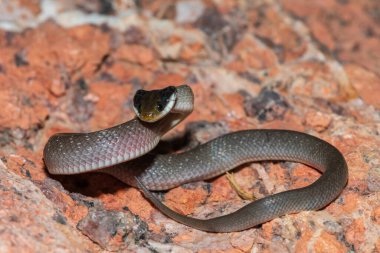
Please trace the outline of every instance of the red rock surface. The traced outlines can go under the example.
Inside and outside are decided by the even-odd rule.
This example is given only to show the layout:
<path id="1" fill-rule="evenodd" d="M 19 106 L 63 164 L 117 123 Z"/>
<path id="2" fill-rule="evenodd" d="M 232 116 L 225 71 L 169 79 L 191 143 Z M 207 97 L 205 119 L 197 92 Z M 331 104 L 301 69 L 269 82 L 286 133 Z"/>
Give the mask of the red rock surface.
<path id="1" fill-rule="evenodd" d="M 0 2 L 0 180 L 0 252 L 96 252 L 100 251 L 183 252 L 380 252 L 380 101 L 380 2 L 368 0 L 354 1 L 345 0 L 209 1 L 203 0 L 185 1 L 117 1 L 17 1 Z M 349 168 L 349 183 L 339 198 L 322 210 L 298 213 L 277 218 L 258 227 L 235 233 L 218 234 L 201 232 L 179 224 L 161 214 L 138 191 L 106 175 L 96 174 L 68 176 L 52 176 L 47 173 L 42 160 L 42 150 L 48 138 L 54 133 L 68 131 L 80 132 L 100 129 L 131 119 L 133 115 L 131 100 L 135 91 L 141 88 L 153 89 L 187 82 L 195 92 L 195 109 L 188 119 L 165 137 L 167 141 L 174 137 L 182 138 L 186 131 L 191 147 L 222 134 L 242 129 L 261 128 L 293 129 L 310 133 L 328 141 L 340 149 L 347 160 Z M 213 180 L 194 183 L 174 189 L 163 195 L 165 202 L 179 212 L 199 217 L 219 216 L 237 209 L 248 202 L 240 199 L 223 175 Z M 308 185 L 320 175 L 305 165 L 270 162 L 243 166 L 233 172 L 243 189 L 259 198 L 273 193 Z"/>

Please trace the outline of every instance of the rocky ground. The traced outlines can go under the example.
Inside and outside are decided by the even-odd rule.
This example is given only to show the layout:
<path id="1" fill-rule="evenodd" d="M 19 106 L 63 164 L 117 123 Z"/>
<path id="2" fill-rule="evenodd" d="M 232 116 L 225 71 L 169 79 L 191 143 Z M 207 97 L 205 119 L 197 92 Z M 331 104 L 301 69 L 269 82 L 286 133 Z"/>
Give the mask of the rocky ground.
<path id="1" fill-rule="evenodd" d="M 129 0 L 0 1 L 0 252 L 106 252 L 110 251 L 139 252 L 380 252 L 380 1 L 326 0 L 321 1 L 283 0 L 233 0 L 133 1 Z M 339 148 L 347 160 L 350 174 L 348 184 L 339 198 L 322 210 L 287 215 L 242 232 L 217 234 L 198 231 L 179 224 L 166 217 L 149 204 L 137 189 L 127 186 L 108 175 L 94 174 L 70 176 L 52 176 L 47 173 L 42 158 L 42 150 L 49 136 L 58 132 L 81 132 L 97 130 L 132 119 L 131 100 L 135 91 L 141 88 L 149 89 L 188 83 L 195 92 L 195 110 L 188 119 L 165 137 L 168 142 L 182 147 L 193 146 L 225 133 L 242 129 L 269 128 L 294 129 L 320 137 Z M 228 213 L 247 203 L 239 198 L 224 175 L 213 180 L 189 184 L 160 195 L 167 205 L 180 212 L 198 217 L 216 216 Z M 319 176 L 318 172 L 300 164 L 266 162 L 245 165 L 235 171 L 236 178 L 245 190 L 259 198 L 273 193 L 308 185 Z"/>

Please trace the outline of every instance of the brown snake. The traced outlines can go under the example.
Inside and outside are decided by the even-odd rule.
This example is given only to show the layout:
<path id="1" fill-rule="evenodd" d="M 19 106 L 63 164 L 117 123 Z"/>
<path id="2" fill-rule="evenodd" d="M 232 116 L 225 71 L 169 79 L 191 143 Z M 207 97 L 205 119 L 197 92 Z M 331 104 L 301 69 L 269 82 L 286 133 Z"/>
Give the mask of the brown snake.
<path id="1" fill-rule="evenodd" d="M 193 110 L 193 94 L 189 86 L 184 85 L 177 87 L 171 86 L 161 90 L 147 91 L 138 91 L 134 98 L 134 108 L 138 117 L 122 124 L 96 132 L 57 134 L 50 138 L 44 149 L 44 159 L 50 174 L 74 174 L 98 170 L 110 174 L 130 185 L 139 187 L 157 208 L 170 217 L 184 224 L 201 230 L 217 232 L 227 232 L 244 230 L 285 214 L 308 210 L 316 210 L 324 207 L 336 198 L 345 186 L 348 179 L 347 163 L 341 153 L 332 145 L 320 139 L 304 133 L 286 130 L 250 130 L 235 132 L 219 137 L 193 149 L 179 154 L 156 155 L 149 153 L 157 144 L 162 136 L 186 117 Z M 303 163 L 316 169 L 322 173 L 321 177 L 309 186 L 274 194 L 255 201 L 230 214 L 215 218 L 204 220 L 188 217 L 173 211 L 164 205 L 149 190 L 165 190 L 190 182 L 212 178 L 243 164 L 251 161 L 291 161 Z"/>

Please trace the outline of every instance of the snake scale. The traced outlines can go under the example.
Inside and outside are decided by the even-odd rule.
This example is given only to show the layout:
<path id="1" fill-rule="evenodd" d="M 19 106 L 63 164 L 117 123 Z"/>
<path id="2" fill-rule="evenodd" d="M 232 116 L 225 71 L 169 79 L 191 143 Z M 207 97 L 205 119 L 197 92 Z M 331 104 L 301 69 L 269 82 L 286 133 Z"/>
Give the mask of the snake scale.
<path id="1" fill-rule="evenodd" d="M 134 107 L 137 117 L 125 123 L 103 130 L 87 133 L 61 133 L 53 135 L 48 141 L 44 150 L 44 160 L 50 174 L 72 174 L 96 171 L 107 173 L 130 185 L 139 187 L 153 204 L 166 215 L 179 222 L 197 229 L 213 232 L 225 232 L 240 231 L 263 223 L 279 216 L 304 210 L 318 210 L 330 203 L 338 196 L 348 181 L 348 171 L 346 161 L 340 152 L 332 145 L 316 137 L 296 131 L 267 129 L 238 131 L 221 136 L 186 152 L 161 155 L 149 153 L 158 143 L 162 135 L 179 123 L 193 110 L 193 92 L 189 86 L 184 85 L 176 87 L 170 86 L 160 90 L 147 91 L 139 90 L 134 97 Z M 277 193 L 252 202 L 232 213 L 222 216 L 205 220 L 185 216 L 166 207 L 150 190 L 167 190 L 185 183 L 213 178 L 245 163 L 256 161 L 290 161 L 303 163 L 316 169 L 322 173 L 319 179 L 307 187 Z"/>

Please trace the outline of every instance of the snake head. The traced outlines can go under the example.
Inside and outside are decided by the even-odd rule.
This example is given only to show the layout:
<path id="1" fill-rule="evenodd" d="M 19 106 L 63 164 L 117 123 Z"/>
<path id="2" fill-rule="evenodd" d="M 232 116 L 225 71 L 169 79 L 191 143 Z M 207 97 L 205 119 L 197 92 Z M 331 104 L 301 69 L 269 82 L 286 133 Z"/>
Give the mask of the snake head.
<path id="1" fill-rule="evenodd" d="M 177 96 L 177 92 L 175 86 L 169 86 L 163 89 L 147 91 L 145 90 L 138 90 L 135 95 L 133 99 L 133 107 L 136 114 L 140 120 L 147 122 L 155 122 L 159 120 L 165 116 L 171 111 L 175 104 Z"/>

